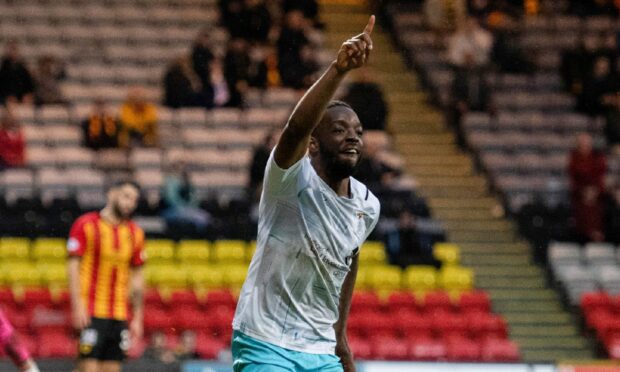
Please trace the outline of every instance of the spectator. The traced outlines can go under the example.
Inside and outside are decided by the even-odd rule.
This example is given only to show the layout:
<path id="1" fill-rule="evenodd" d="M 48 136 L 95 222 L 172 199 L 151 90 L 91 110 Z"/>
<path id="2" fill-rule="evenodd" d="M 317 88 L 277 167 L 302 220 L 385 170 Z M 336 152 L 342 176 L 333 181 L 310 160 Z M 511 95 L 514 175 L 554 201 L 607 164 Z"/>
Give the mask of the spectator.
<path id="1" fill-rule="evenodd" d="M 227 106 L 234 107 L 244 107 L 244 97 L 247 92 L 250 83 L 248 83 L 251 63 L 248 48 L 246 41 L 240 38 L 236 38 L 231 41 L 224 62 L 224 73 L 230 95 L 229 101 Z"/>
<path id="2" fill-rule="evenodd" d="M 220 0 L 219 5 L 222 25 L 224 26 L 232 38 L 243 37 L 246 29 L 243 16 L 244 6 L 244 0 Z"/>
<path id="3" fill-rule="evenodd" d="M 609 201 L 606 203 L 607 207 L 606 220 L 606 237 L 608 241 L 616 245 L 620 245 L 620 183 L 617 183 L 613 189 L 610 193 L 609 197 Z"/>
<path id="4" fill-rule="evenodd" d="M 97 150 L 103 148 L 113 148 L 118 147 L 118 139 L 120 128 L 114 116 L 108 113 L 105 104 L 102 100 L 99 99 L 94 102 L 92 111 L 88 118 L 82 122 L 84 145 L 92 149 Z"/>
<path id="5" fill-rule="evenodd" d="M 412 265 L 430 265 L 440 269 L 442 263 L 433 257 L 432 249 L 429 250 L 423 249 L 417 229 L 417 218 L 409 210 L 405 210 L 400 213 L 397 228 L 386 231 L 386 246 L 391 264 L 399 265 L 403 268 Z"/>
<path id="6" fill-rule="evenodd" d="M 181 361 L 185 360 L 200 359 L 200 357 L 196 350 L 196 335 L 194 331 L 187 330 L 182 333 L 181 337 L 180 344 L 176 353 L 176 358 Z"/>
<path id="7" fill-rule="evenodd" d="M 7 168 L 25 166 L 25 144 L 24 137 L 19 124 L 9 108 L 4 109 L 0 118 L 0 170 Z"/>
<path id="8" fill-rule="evenodd" d="M 296 10 L 301 11 L 304 17 L 312 21 L 315 26 L 321 27 L 322 25 L 318 18 L 319 13 L 318 4 L 317 0 L 284 0 L 282 6 L 283 13 L 287 13 Z"/>
<path id="9" fill-rule="evenodd" d="M 468 5 L 468 13 L 472 16 L 478 19 L 478 21 L 482 24 L 486 23 L 486 19 L 490 13 L 492 9 L 492 5 L 489 0 L 469 0 Z"/>
<path id="10" fill-rule="evenodd" d="M 347 94 L 343 97 L 343 101 L 349 103 L 358 116 L 365 130 L 384 130 L 388 108 L 381 88 L 377 83 L 372 80 L 367 68 L 363 67 L 358 72 L 356 80 L 348 86 Z"/>
<path id="11" fill-rule="evenodd" d="M 534 71 L 535 67 L 532 61 L 527 58 L 523 50 L 520 46 L 521 35 L 518 23 L 514 18 L 507 13 L 499 17 L 496 16 L 492 18 L 490 23 L 495 41 L 494 41 L 491 53 L 492 60 L 498 66 L 501 71 L 509 73 L 530 73 Z M 492 13 L 497 15 L 497 12 Z"/>
<path id="12" fill-rule="evenodd" d="M 608 144 L 612 149 L 613 152 L 620 154 L 620 92 L 618 89 L 620 87 L 616 87 L 616 91 L 606 95 L 603 98 L 603 103 L 606 107 L 606 115 L 605 134 Z"/>
<path id="13" fill-rule="evenodd" d="M 573 216 L 575 223 L 575 234 L 578 241 L 602 241 L 604 237 L 603 230 L 603 217 L 602 196 L 605 191 L 604 178 L 606 171 L 606 159 L 605 155 L 593 150 L 592 137 L 586 133 L 582 133 L 577 136 L 577 147 L 571 153 L 568 171 L 573 209 Z"/>
<path id="14" fill-rule="evenodd" d="M 249 171 L 250 172 L 249 183 L 249 193 L 257 200 L 259 199 L 262 188 L 262 183 L 266 166 L 270 155 L 278 140 L 280 132 L 273 130 L 265 136 L 261 144 L 254 149 L 252 160 Z"/>
<path id="15" fill-rule="evenodd" d="M 570 11 L 581 16 L 611 16 L 616 17 L 618 14 L 618 5 L 617 1 L 613 0 L 570 0 Z"/>
<path id="16" fill-rule="evenodd" d="M 454 31 L 457 27 L 467 16 L 467 8 L 465 0 L 424 0 L 424 9 L 423 9 L 426 22 L 430 28 L 440 35 Z"/>
<path id="17" fill-rule="evenodd" d="M 7 102 L 10 103 L 33 103 L 34 82 L 30 72 L 21 58 L 17 42 L 13 41 L 9 41 L 6 45 L 4 54 L 0 66 L 0 104 Z"/>
<path id="18" fill-rule="evenodd" d="M 213 98 L 212 107 L 223 107 L 229 102 L 230 98 L 230 93 L 226 79 L 225 79 L 223 67 L 221 62 L 219 59 L 215 59 L 211 64 L 211 80 L 212 86 Z"/>
<path id="19" fill-rule="evenodd" d="M 164 105 L 174 108 L 187 107 L 210 107 L 213 105 L 206 101 L 201 79 L 192 68 L 190 58 L 185 56 L 176 59 L 168 68 L 164 77 Z"/>
<path id="20" fill-rule="evenodd" d="M 594 61 L 593 73 L 591 77 L 586 80 L 580 97 L 579 98 L 579 106 L 582 111 L 592 116 L 597 116 L 605 114 L 604 97 L 605 96 L 613 91 L 615 83 L 612 78 L 609 59 L 605 57 L 599 57 Z"/>
<path id="21" fill-rule="evenodd" d="M 155 331 L 151 336 L 150 343 L 144 352 L 142 358 L 147 360 L 158 361 L 165 364 L 170 364 L 176 361 L 174 353 L 166 347 L 167 343 L 166 335 L 160 331 Z"/>
<path id="22" fill-rule="evenodd" d="M 65 78 L 65 72 L 63 64 L 53 57 L 48 55 L 40 57 L 37 61 L 37 68 L 34 75 L 36 84 L 35 93 L 35 104 L 66 104 L 67 102 L 62 93 L 59 85 L 61 80 Z"/>
<path id="23" fill-rule="evenodd" d="M 241 14 L 241 18 L 243 22 L 244 29 L 242 37 L 246 40 L 252 42 L 265 43 L 268 39 L 271 30 L 272 24 L 271 16 L 267 8 L 264 3 L 264 0 L 244 0 L 244 8 Z"/>
<path id="24" fill-rule="evenodd" d="M 194 235 L 200 236 L 204 234 L 210 221 L 210 217 L 208 213 L 198 207 L 199 201 L 196 199 L 195 192 L 189 178 L 189 174 L 184 161 L 179 160 L 172 164 L 172 168 L 165 178 L 164 185 L 164 200 L 166 208 L 163 212 L 163 216 L 170 228 L 178 228 L 184 231 L 189 231 Z"/>
<path id="25" fill-rule="evenodd" d="M 278 52 L 279 70 L 283 85 L 289 87 L 300 89 L 304 87 L 304 82 L 306 74 L 302 57 L 302 48 L 309 45 L 309 41 L 305 34 L 304 30 L 306 21 L 304 20 L 303 15 L 300 11 L 295 10 L 286 14 L 285 19 L 285 24 L 281 30 L 278 42 Z"/>
<path id="26" fill-rule="evenodd" d="M 158 144 L 157 121 L 157 109 L 153 104 L 146 101 L 145 93 L 140 87 L 132 87 L 128 93 L 126 102 L 121 106 L 120 113 L 120 122 L 121 130 L 119 138 L 119 144 L 124 147 L 129 147 L 134 145 L 151 146 L 155 146 Z"/>
<path id="27" fill-rule="evenodd" d="M 582 94 L 585 82 L 590 78 L 593 64 L 594 64 L 595 56 L 599 46 L 599 42 L 598 38 L 585 36 L 581 38 L 580 47 L 575 50 L 571 49 L 563 52 L 562 56 L 560 69 L 565 89 L 579 97 Z"/>
<path id="28" fill-rule="evenodd" d="M 449 38 L 448 47 L 448 58 L 452 65 L 456 67 L 462 67 L 468 64 L 472 64 L 476 67 L 486 66 L 489 61 L 491 49 L 493 45 L 493 37 L 491 33 L 481 27 L 475 18 L 470 17 L 461 23 L 456 32 Z"/>
<path id="29" fill-rule="evenodd" d="M 199 34 L 193 46 L 191 56 L 193 69 L 198 76 L 201 82 L 203 91 L 202 93 L 206 102 L 213 102 L 213 94 L 212 90 L 210 66 L 215 57 L 211 50 L 210 39 L 209 35 L 211 31 L 210 29 L 203 29 Z"/>

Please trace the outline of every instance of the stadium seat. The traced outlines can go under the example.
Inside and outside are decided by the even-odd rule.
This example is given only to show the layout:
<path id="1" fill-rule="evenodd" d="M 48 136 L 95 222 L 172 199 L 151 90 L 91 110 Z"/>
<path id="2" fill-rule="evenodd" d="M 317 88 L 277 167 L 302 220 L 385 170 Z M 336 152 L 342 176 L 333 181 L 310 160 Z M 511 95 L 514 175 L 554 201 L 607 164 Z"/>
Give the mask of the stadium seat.
<path id="1" fill-rule="evenodd" d="M 490 337 L 505 339 L 508 334 L 506 321 L 499 315 L 480 312 L 473 312 L 465 314 L 465 319 L 467 320 L 468 328 L 471 336 L 475 339 L 484 339 Z"/>
<path id="2" fill-rule="evenodd" d="M 421 338 L 412 339 L 409 344 L 409 358 L 413 360 L 427 361 L 445 360 L 447 352 L 447 347 L 443 340 L 435 339 L 428 337 L 419 337 Z"/>
<path id="3" fill-rule="evenodd" d="M 29 249 L 31 244 L 29 239 L 25 238 L 0 238 L 0 259 L 2 263 L 10 261 L 26 261 L 29 259 L 30 255 Z"/>
<path id="4" fill-rule="evenodd" d="M 405 288 L 415 292 L 425 293 L 423 292 L 431 291 L 435 289 L 437 285 L 437 273 L 435 268 L 431 266 L 411 266 L 406 269 L 405 274 Z"/>
<path id="5" fill-rule="evenodd" d="M 409 355 L 409 351 L 408 344 L 403 340 L 392 337 L 382 336 L 384 337 L 372 337 L 373 353 L 374 359 L 383 360 L 406 360 Z"/>
<path id="6" fill-rule="evenodd" d="M 249 263 L 251 261 L 256 251 L 257 247 L 257 241 L 253 240 L 249 242 L 248 247 L 246 253 L 246 259 Z"/>
<path id="7" fill-rule="evenodd" d="M 464 321 L 466 320 L 462 315 L 444 311 L 436 310 L 431 315 L 432 319 L 433 329 L 437 337 L 446 339 L 455 336 L 466 337 L 467 323 Z"/>
<path id="8" fill-rule="evenodd" d="M 351 301 L 351 312 L 370 311 L 379 311 L 381 306 L 380 300 L 376 293 L 372 292 L 364 291 L 354 291 Z"/>
<path id="9" fill-rule="evenodd" d="M 246 256 L 247 242 L 240 240 L 218 240 L 213 243 L 212 250 L 213 253 L 212 257 L 214 262 L 221 263 L 241 263 L 246 261 Z"/>
<path id="10" fill-rule="evenodd" d="M 176 265 L 147 265 L 149 281 L 155 286 L 162 288 L 185 288 L 187 284 L 187 278 L 188 272 L 181 267 Z"/>
<path id="11" fill-rule="evenodd" d="M 370 287 L 378 291 L 389 291 L 400 290 L 402 283 L 402 271 L 398 266 L 375 266 L 370 270 L 368 270 L 368 276 L 367 280 Z"/>
<path id="12" fill-rule="evenodd" d="M 464 291 L 468 291 L 473 288 L 474 278 L 473 270 L 461 267 L 443 267 L 439 272 L 438 278 L 440 287 L 452 293 L 460 293 Z"/>
<path id="13" fill-rule="evenodd" d="M 177 307 L 175 306 L 170 312 L 170 316 L 174 321 L 175 327 L 182 331 L 185 330 L 195 330 L 200 331 L 208 329 L 208 324 L 204 319 L 209 315 L 194 308 L 182 306 Z"/>
<path id="14" fill-rule="evenodd" d="M 196 351 L 201 359 L 214 360 L 219 358 L 221 352 L 227 348 L 229 344 L 220 340 L 210 337 L 202 336 L 198 336 L 196 341 Z"/>
<path id="15" fill-rule="evenodd" d="M 76 356 L 77 352 L 77 342 L 73 339 L 63 333 L 50 333 L 42 336 L 38 339 L 39 343 L 38 354 L 40 358 L 72 358 Z"/>
<path id="16" fill-rule="evenodd" d="M 473 362 L 479 360 L 481 355 L 481 348 L 479 344 L 469 339 L 462 337 L 452 337 L 446 341 L 447 349 L 446 358 L 450 361 L 456 361 L 463 362 L 468 361 Z"/>
<path id="17" fill-rule="evenodd" d="M 434 312 L 441 311 L 448 312 L 452 310 L 453 305 L 450 297 L 447 292 L 443 291 L 436 291 L 434 292 L 429 292 L 424 296 L 423 311 L 429 314 Z"/>
<path id="18" fill-rule="evenodd" d="M 212 266 L 197 267 L 189 271 L 189 280 L 192 285 L 197 289 L 217 289 L 221 288 L 225 286 L 224 277 L 224 272 L 222 268 L 218 266 L 214 265 Z"/>
<path id="19" fill-rule="evenodd" d="M 205 303 L 208 308 L 215 308 L 226 307 L 234 310 L 236 306 L 236 302 L 235 298 L 231 292 L 227 290 L 209 290 L 206 295 L 206 299 Z"/>
<path id="20" fill-rule="evenodd" d="M 601 310 L 611 310 L 613 306 L 613 302 L 611 296 L 606 292 L 587 292 L 582 295 L 580 304 L 582 310 L 586 316 L 594 311 Z"/>
<path id="21" fill-rule="evenodd" d="M 348 341 L 350 349 L 355 356 L 356 359 L 361 360 L 370 360 L 373 356 L 373 352 L 371 343 L 366 339 L 361 338 L 357 337 L 349 337 L 349 341 Z"/>
<path id="22" fill-rule="evenodd" d="M 399 291 L 401 292 L 394 292 L 389 295 L 387 301 L 387 310 L 393 312 L 398 311 L 403 309 L 408 310 L 415 310 L 417 305 L 415 296 L 409 292 Z"/>
<path id="23" fill-rule="evenodd" d="M 66 286 L 68 282 L 67 275 L 67 267 L 65 261 L 52 261 L 50 264 L 45 261 L 39 261 L 36 266 L 38 271 L 40 272 L 42 282 L 50 286 L 58 286 L 62 287 Z"/>
<path id="24" fill-rule="evenodd" d="M 5 282 L 10 285 L 20 285 L 28 287 L 39 286 L 41 282 L 41 274 L 35 265 L 27 263 L 12 264 L 8 263 L 4 263 L 1 268 L 5 273 Z"/>
<path id="25" fill-rule="evenodd" d="M 183 289 L 177 289 L 172 291 L 169 298 L 169 302 L 172 307 L 187 307 L 191 308 L 198 309 L 199 305 L 199 302 L 195 292 L 193 290 Z"/>
<path id="26" fill-rule="evenodd" d="M 25 289 L 21 297 L 20 302 L 24 307 L 28 309 L 32 309 L 37 306 L 52 307 L 52 299 L 50 291 L 46 288 L 31 288 L 29 289 Z"/>
<path id="27" fill-rule="evenodd" d="M 234 315 L 234 311 L 227 307 L 218 307 L 220 308 L 213 309 L 209 311 L 209 316 L 204 318 L 205 324 L 211 329 L 211 334 L 218 339 L 228 343 L 232 334 L 232 329 L 231 325 L 233 320 Z"/>
<path id="28" fill-rule="evenodd" d="M 161 308 L 155 308 L 145 311 L 144 318 L 144 327 L 146 332 L 149 333 L 156 330 L 167 332 L 171 328 L 175 326 L 173 318 L 171 317 L 169 313 Z"/>
<path id="29" fill-rule="evenodd" d="M 428 338 L 432 337 L 432 318 L 413 311 L 402 310 L 394 314 L 394 318 L 398 326 L 397 331 L 403 337 L 410 340 L 414 340 L 420 338 Z"/>
<path id="30" fill-rule="evenodd" d="M 223 278 L 223 285 L 232 290 L 239 290 L 243 284 L 247 275 L 248 269 L 248 265 L 244 263 L 235 265 L 231 264 L 230 265 L 222 266 Z"/>
<path id="31" fill-rule="evenodd" d="M 448 266 L 452 266 L 460 264 L 460 248 L 455 244 L 442 242 L 438 242 L 433 245 L 433 254 L 436 259 L 442 262 L 443 265 Z"/>
<path id="32" fill-rule="evenodd" d="M 178 243 L 176 252 L 176 256 L 178 260 L 182 263 L 190 263 L 207 262 L 209 259 L 209 251 L 210 243 L 205 240 L 183 240 Z"/>
<path id="33" fill-rule="evenodd" d="M 382 264 L 386 263 L 386 257 L 385 248 L 383 243 L 378 241 L 366 241 L 362 246 L 360 252 L 360 264 L 372 263 L 375 264 Z"/>
<path id="34" fill-rule="evenodd" d="M 462 293 L 458 301 L 458 306 L 461 312 L 469 312 L 473 311 L 486 312 L 490 312 L 491 308 L 490 298 L 487 292 L 481 291 L 475 291 L 471 292 L 466 292 Z"/>
<path id="35" fill-rule="evenodd" d="M 481 353 L 481 360 L 488 362 L 515 362 L 520 360 L 519 348 L 518 348 L 517 344 L 511 341 L 503 339 L 489 339 L 482 342 Z"/>
<path id="36" fill-rule="evenodd" d="M 154 239 L 150 239 L 145 241 L 145 248 L 147 257 L 150 263 L 171 263 L 174 257 L 174 242 L 170 240 L 166 240 L 162 239 L 158 240 Z"/>

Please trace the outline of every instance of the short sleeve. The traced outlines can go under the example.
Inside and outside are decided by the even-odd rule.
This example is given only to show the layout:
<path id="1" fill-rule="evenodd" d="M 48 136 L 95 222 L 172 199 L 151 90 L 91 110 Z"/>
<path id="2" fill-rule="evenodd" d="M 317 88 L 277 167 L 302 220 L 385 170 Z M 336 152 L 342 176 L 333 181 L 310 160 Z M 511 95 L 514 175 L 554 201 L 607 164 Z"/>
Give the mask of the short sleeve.
<path id="1" fill-rule="evenodd" d="M 84 218 L 80 218 L 72 226 L 69 234 L 69 238 L 67 242 L 67 246 L 68 256 L 73 257 L 80 257 L 84 254 L 86 247 L 85 220 Z"/>
<path id="2" fill-rule="evenodd" d="M 146 259 L 145 255 L 144 242 L 144 231 L 137 226 L 133 228 L 134 240 L 134 248 L 131 260 L 131 266 L 134 267 L 142 266 L 144 264 Z"/>
<path id="3" fill-rule="evenodd" d="M 287 169 L 280 168 L 276 163 L 274 158 L 275 148 L 274 148 L 269 157 L 265 171 L 265 175 L 263 183 L 263 191 L 268 194 L 273 195 L 286 195 L 295 194 L 298 178 L 303 169 L 303 165 L 308 160 L 304 157 Z"/>

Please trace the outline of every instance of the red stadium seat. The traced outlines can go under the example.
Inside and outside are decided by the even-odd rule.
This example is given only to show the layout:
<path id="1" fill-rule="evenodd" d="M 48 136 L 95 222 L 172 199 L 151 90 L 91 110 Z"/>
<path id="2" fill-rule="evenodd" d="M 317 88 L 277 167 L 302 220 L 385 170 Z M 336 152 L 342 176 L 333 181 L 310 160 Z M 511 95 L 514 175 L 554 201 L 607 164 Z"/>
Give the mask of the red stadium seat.
<path id="1" fill-rule="evenodd" d="M 398 326 L 398 329 L 402 336 L 410 340 L 418 338 L 430 338 L 432 329 L 432 318 L 413 311 L 400 311 L 395 317 L 395 322 Z"/>
<path id="2" fill-rule="evenodd" d="M 169 306 L 177 307 L 178 306 L 187 307 L 191 307 L 197 309 L 199 306 L 199 302 L 197 297 L 194 291 L 190 290 L 176 290 L 171 293 L 169 301 Z"/>
<path id="3" fill-rule="evenodd" d="M 481 356 L 483 361 L 508 362 L 514 362 L 520 360 L 519 349 L 517 344 L 511 341 L 503 339 L 496 339 L 490 338 L 483 342 L 482 347 Z"/>
<path id="4" fill-rule="evenodd" d="M 171 310 L 171 316 L 175 323 L 176 327 L 182 330 L 204 330 L 209 329 L 209 325 L 204 319 L 209 315 L 201 311 L 200 311 L 194 307 L 189 307 L 186 305 L 181 307 Z"/>
<path id="5" fill-rule="evenodd" d="M 145 306 L 147 309 L 160 308 L 164 306 L 165 306 L 165 304 L 162 299 L 160 292 L 156 289 L 150 288 L 152 289 L 148 289 L 145 293 L 144 300 Z"/>
<path id="6" fill-rule="evenodd" d="M 409 344 L 409 358 L 413 360 L 423 360 L 432 361 L 445 359 L 447 352 L 447 346 L 443 340 L 435 339 L 428 337 L 423 337 L 421 338 L 411 340 Z"/>
<path id="7" fill-rule="evenodd" d="M 619 358 L 620 360 L 620 335 L 617 335 L 610 339 L 608 343 L 607 342 L 606 347 L 609 357 L 609 358 L 618 360 Z"/>
<path id="8" fill-rule="evenodd" d="M 476 361 L 480 360 L 481 354 L 481 349 L 480 344 L 471 340 L 467 338 L 461 337 L 452 337 L 446 341 L 447 347 L 447 352 L 446 356 L 449 361 Z"/>
<path id="9" fill-rule="evenodd" d="M 206 303 L 207 307 L 211 308 L 226 307 L 233 309 L 236 307 L 236 302 L 235 298 L 231 292 L 227 290 L 212 290 L 207 293 L 206 298 Z"/>
<path id="10" fill-rule="evenodd" d="M 439 292 L 430 292 L 425 295 L 424 302 L 423 306 L 424 312 L 429 313 L 440 311 L 452 311 L 452 303 L 450 298 L 447 292 L 437 291 Z"/>
<path id="11" fill-rule="evenodd" d="M 71 330 L 70 314 L 61 309 L 50 307 L 49 308 L 38 306 L 31 313 L 31 324 L 32 331 L 39 335 L 42 335 L 48 333 L 62 333 Z"/>
<path id="12" fill-rule="evenodd" d="M 350 349 L 354 355 L 357 360 L 365 360 L 372 359 L 373 355 L 371 343 L 365 339 L 356 337 L 351 337 L 348 342 Z"/>
<path id="13" fill-rule="evenodd" d="M 148 311 L 145 311 L 144 318 L 144 327 L 148 334 L 149 333 L 154 330 L 158 330 L 168 333 L 169 329 L 174 327 L 174 322 L 172 318 L 168 312 L 162 309 L 148 309 Z"/>
<path id="14" fill-rule="evenodd" d="M 30 331 L 31 312 L 27 310 L 20 310 L 13 308 L 4 308 L 4 312 L 9 321 L 13 326 L 17 330 L 22 333 L 29 333 Z"/>
<path id="15" fill-rule="evenodd" d="M 599 308 L 601 309 L 595 309 L 588 312 L 584 314 L 585 321 L 587 326 L 593 329 L 598 329 L 605 324 L 610 322 L 614 319 L 615 315 L 608 309 Z"/>
<path id="16" fill-rule="evenodd" d="M 433 330 L 437 335 L 439 337 L 444 338 L 456 335 L 466 337 L 467 327 L 467 323 L 462 315 L 443 311 L 438 311 L 432 314 L 432 320 Z"/>
<path id="17" fill-rule="evenodd" d="M 196 341 L 196 351 L 202 359 L 208 359 L 212 360 L 218 358 L 221 351 L 227 347 L 227 344 L 222 341 L 209 336 L 204 334 L 198 333 Z"/>
<path id="18" fill-rule="evenodd" d="M 63 333 L 50 333 L 52 334 L 47 334 L 38 338 L 39 343 L 38 354 L 40 358 L 72 358 L 76 356 L 77 352 L 77 342 Z"/>
<path id="19" fill-rule="evenodd" d="M 232 323 L 234 315 L 234 311 L 226 307 L 220 307 L 209 311 L 208 316 L 204 316 L 204 321 L 210 330 L 212 336 L 224 342 L 230 342 L 232 335 Z"/>
<path id="20" fill-rule="evenodd" d="M 364 291 L 355 291 L 352 297 L 351 304 L 351 313 L 364 312 L 372 312 L 379 311 L 381 307 L 380 301 L 376 293 L 372 292 Z"/>
<path id="21" fill-rule="evenodd" d="M 13 293 L 10 288 L 0 288 L 0 304 L 4 306 L 9 306 L 13 307 L 15 305 L 15 301 Z"/>
<path id="22" fill-rule="evenodd" d="M 388 310 L 391 312 L 397 311 L 402 309 L 411 310 L 415 310 L 417 305 L 416 300 L 413 294 L 409 292 L 394 292 L 389 295 L 387 303 L 388 305 Z"/>
<path id="23" fill-rule="evenodd" d="M 469 312 L 473 311 L 486 312 L 490 312 L 491 307 L 490 298 L 487 292 L 481 291 L 476 291 L 472 292 L 464 292 L 460 297 L 458 302 L 458 306 L 461 312 Z"/>
<path id="24" fill-rule="evenodd" d="M 585 315 L 593 311 L 600 310 L 610 310 L 613 306 L 613 302 L 611 298 L 608 293 L 604 292 L 589 292 L 583 294 L 581 298 L 581 308 Z"/>
<path id="25" fill-rule="evenodd" d="M 52 297 L 50 291 L 46 288 L 40 288 L 36 289 L 28 289 L 24 291 L 23 298 L 21 304 L 26 308 L 31 309 L 37 306 L 52 307 Z"/>
<path id="26" fill-rule="evenodd" d="M 470 334 L 473 338 L 480 339 L 484 339 L 490 337 L 500 338 L 504 339 L 507 338 L 507 325 L 505 320 L 499 315 L 480 312 L 472 312 L 465 315 L 466 324 Z"/>
<path id="27" fill-rule="evenodd" d="M 599 324 L 596 329 L 598 338 L 606 345 L 610 343 L 616 337 L 620 336 L 620 319 L 616 316 L 614 316 Z"/>
<path id="28" fill-rule="evenodd" d="M 144 339 L 141 339 L 136 342 L 132 344 L 127 354 L 128 358 L 133 359 L 137 359 L 141 357 L 148 346 L 148 342 Z"/>
<path id="29" fill-rule="evenodd" d="M 374 338 L 372 342 L 373 346 L 373 354 L 375 359 L 384 360 L 404 360 L 408 359 L 409 352 L 408 343 L 404 340 L 393 337 L 387 337 L 383 336 L 383 337 Z"/>

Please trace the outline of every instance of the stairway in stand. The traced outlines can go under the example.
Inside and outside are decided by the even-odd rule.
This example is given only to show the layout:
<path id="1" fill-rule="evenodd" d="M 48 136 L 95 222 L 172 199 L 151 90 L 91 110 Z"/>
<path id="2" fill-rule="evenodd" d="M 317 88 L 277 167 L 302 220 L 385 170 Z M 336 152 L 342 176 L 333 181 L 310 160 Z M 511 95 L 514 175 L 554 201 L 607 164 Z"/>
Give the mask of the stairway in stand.
<path id="1" fill-rule="evenodd" d="M 377 25 L 372 35 L 375 47 L 372 53 L 370 67 L 374 77 L 382 86 L 390 107 L 388 130 L 393 134 L 396 148 L 404 156 L 407 172 L 415 177 L 418 184 L 418 192 L 428 200 L 434 216 L 444 223 L 450 241 L 460 245 L 462 253 L 462 264 L 475 270 L 476 286 L 490 293 L 494 310 L 506 317 L 510 328 L 510 338 L 518 343 L 525 361 L 593 359 L 592 347 L 585 338 L 581 337 L 575 321 L 563 307 L 557 293 L 546 284 L 544 271 L 532 262 L 528 245 L 518 234 L 514 223 L 501 215 L 500 202 L 489 193 L 486 176 L 475 173 L 471 156 L 459 150 L 452 133 L 444 124 L 443 114 L 427 102 L 427 97 L 414 73 L 408 70 L 386 31 Z M 368 19 L 368 6 L 356 1 L 336 1 L 323 0 L 321 4 L 321 16 L 327 25 L 326 36 L 327 48 L 335 53 L 343 41 L 362 30 Z"/>

